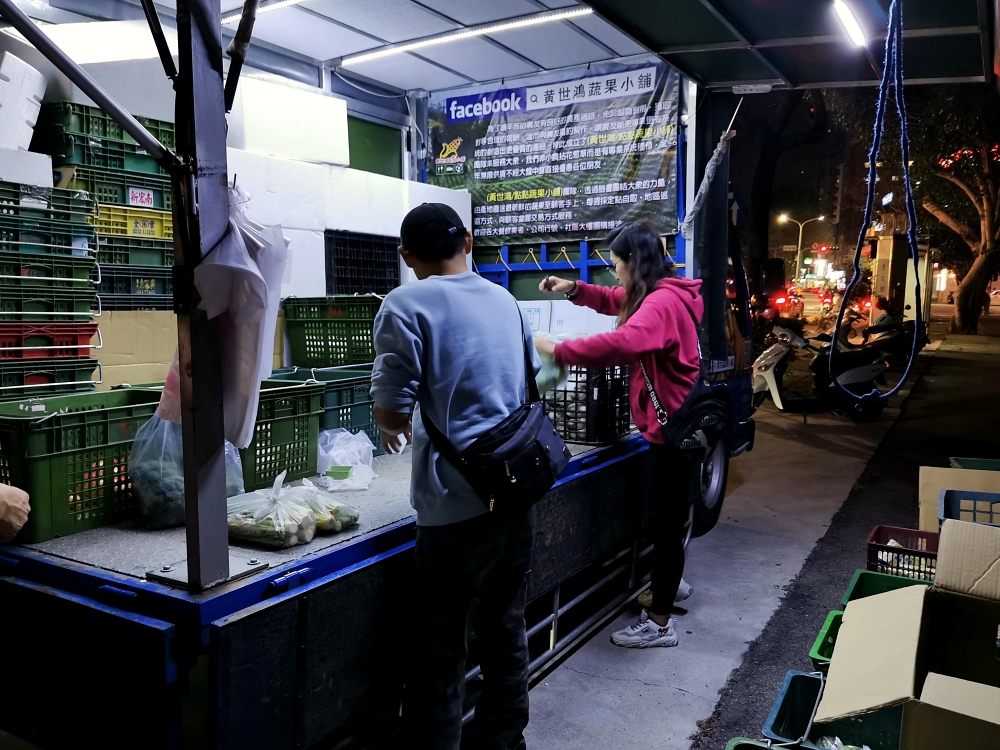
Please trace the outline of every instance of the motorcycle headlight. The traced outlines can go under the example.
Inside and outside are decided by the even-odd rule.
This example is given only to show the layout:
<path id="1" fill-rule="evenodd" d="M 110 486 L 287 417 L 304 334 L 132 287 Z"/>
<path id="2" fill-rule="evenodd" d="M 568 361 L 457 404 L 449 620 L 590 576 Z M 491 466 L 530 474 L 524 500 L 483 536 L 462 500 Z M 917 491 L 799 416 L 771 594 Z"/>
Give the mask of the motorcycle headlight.
<path id="1" fill-rule="evenodd" d="M 770 364 L 768 363 L 764 363 L 757 368 L 759 372 L 765 372 L 769 370 L 770 368 Z"/>

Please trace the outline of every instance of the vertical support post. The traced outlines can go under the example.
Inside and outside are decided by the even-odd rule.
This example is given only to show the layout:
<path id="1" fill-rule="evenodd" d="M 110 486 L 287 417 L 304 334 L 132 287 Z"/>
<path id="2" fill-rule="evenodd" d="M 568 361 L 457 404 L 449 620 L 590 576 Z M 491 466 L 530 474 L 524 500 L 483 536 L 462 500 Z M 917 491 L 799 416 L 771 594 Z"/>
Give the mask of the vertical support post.
<path id="1" fill-rule="evenodd" d="M 584 240 L 580 242 L 580 280 L 584 283 L 590 283 L 590 258 L 589 245 L 588 241 Z"/>
<path id="2" fill-rule="evenodd" d="M 553 599 L 552 612 L 553 618 L 550 633 L 550 643 L 549 650 L 554 650 L 558 639 L 558 626 L 560 603 L 561 586 L 557 586 L 553 593 Z"/>
<path id="3" fill-rule="evenodd" d="M 229 557 L 226 518 L 223 393 L 220 326 L 218 319 L 208 320 L 198 306 L 200 299 L 193 285 L 194 267 L 220 242 L 228 226 L 227 166 L 220 0 L 177 0 L 179 74 L 176 87 L 177 150 L 191 171 L 186 177 L 173 182 L 181 200 L 174 200 L 176 265 L 175 309 L 178 313 L 178 341 L 184 460 L 188 588 L 198 592 L 229 578 Z"/>
<path id="4" fill-rule="evenodd" d="M 634 590 L 637 584 L 637 568 L 639 557 L 639 543 L 637 539 L 632 545 L 631 555 L 630 576 L 628 586 L 629 591 Z"/>

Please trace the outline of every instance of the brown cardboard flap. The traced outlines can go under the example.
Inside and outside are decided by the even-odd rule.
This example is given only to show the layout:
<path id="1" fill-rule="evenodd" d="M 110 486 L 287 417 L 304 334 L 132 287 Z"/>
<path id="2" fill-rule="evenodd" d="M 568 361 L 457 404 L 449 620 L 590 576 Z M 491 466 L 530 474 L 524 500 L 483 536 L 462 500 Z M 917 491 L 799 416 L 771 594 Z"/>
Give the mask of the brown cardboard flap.
<path id="1" fill-rule="evenodd" d="M 935 580 L 935 587 L 945 590 L 1000 601 L 1000 528 L 946 519 L 942 527 Z"/>
<path id="2" fill-rule="evenodd" d="M 928 673 L 920 698 L 921 703 L 935 706 L 1000 726 L 1000 688 L 989 686 L 935 673 Z"/>
<path id="3" fill-rule="evenodd" d="M 905 702 L 913 697 L 916 663 L 924 599 L 927 589 L 922 586 L 913 586 L 853 601 L 847 607 L 838 637 L 823 696 L 816 717 L 816 722 L 827 722 Z"/>
<path id="4" fill-rule="evenodd" d="M 917 700 L 905 706 L 899 750 L 996 750 L 1000 745 L 1000 725 L 964 713 L 960 710 L 951 710 Z M 953 685 L 941 684 L 945 690 L 950 690 Z M 960 683 L 965 681 L 944 678 Z M 992 700 L 1000 700 L 999 695 Z"/>

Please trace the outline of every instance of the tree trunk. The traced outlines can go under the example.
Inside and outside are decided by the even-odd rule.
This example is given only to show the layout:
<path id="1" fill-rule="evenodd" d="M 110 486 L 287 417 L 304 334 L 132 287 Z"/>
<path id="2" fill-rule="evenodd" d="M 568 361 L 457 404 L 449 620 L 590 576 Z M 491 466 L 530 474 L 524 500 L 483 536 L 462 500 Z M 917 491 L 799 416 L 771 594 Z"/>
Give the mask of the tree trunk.
<path id="1" fill-rule="evenodd" d="M 977 334 L 979 321 L 987 288 L 996 270 L 998 257 L 1000 253 L 1000 246 L 995 246 L 978 255 L 969 270 L 961 280 L 956 297 L 951 329 L 952 334 Z"/>

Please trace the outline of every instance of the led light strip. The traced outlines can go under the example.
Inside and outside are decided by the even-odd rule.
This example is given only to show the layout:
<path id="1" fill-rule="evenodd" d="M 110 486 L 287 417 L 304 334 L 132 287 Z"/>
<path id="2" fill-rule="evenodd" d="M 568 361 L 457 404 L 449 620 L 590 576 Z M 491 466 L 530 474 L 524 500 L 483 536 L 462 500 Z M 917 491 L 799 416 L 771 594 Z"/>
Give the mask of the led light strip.
<path id="1" fill-rule="evenodd" d="M 267 5 L 261 5 L 257 10 L 258 15 L 283 8 L 296 5 L 305 0 L 277 0 Z M 224 25 L 238 22 L 242 16 L 242 7 L 222 17 L 221 22 Z"/>
<path id="2" fill-rule="evenodd" d="M 592 14 L 593 10 L 587 7 L 570 10 L 539 14 L 524 18 L 435 36 L 407 43 L 385 47 L 374 51 L 348 56 L 343 59 L 341 65 L 345 66 L 421 49 L 450 42 L 483 36 L 510 30 L 519 29 L 557 21 L 567 20 Z"/>

